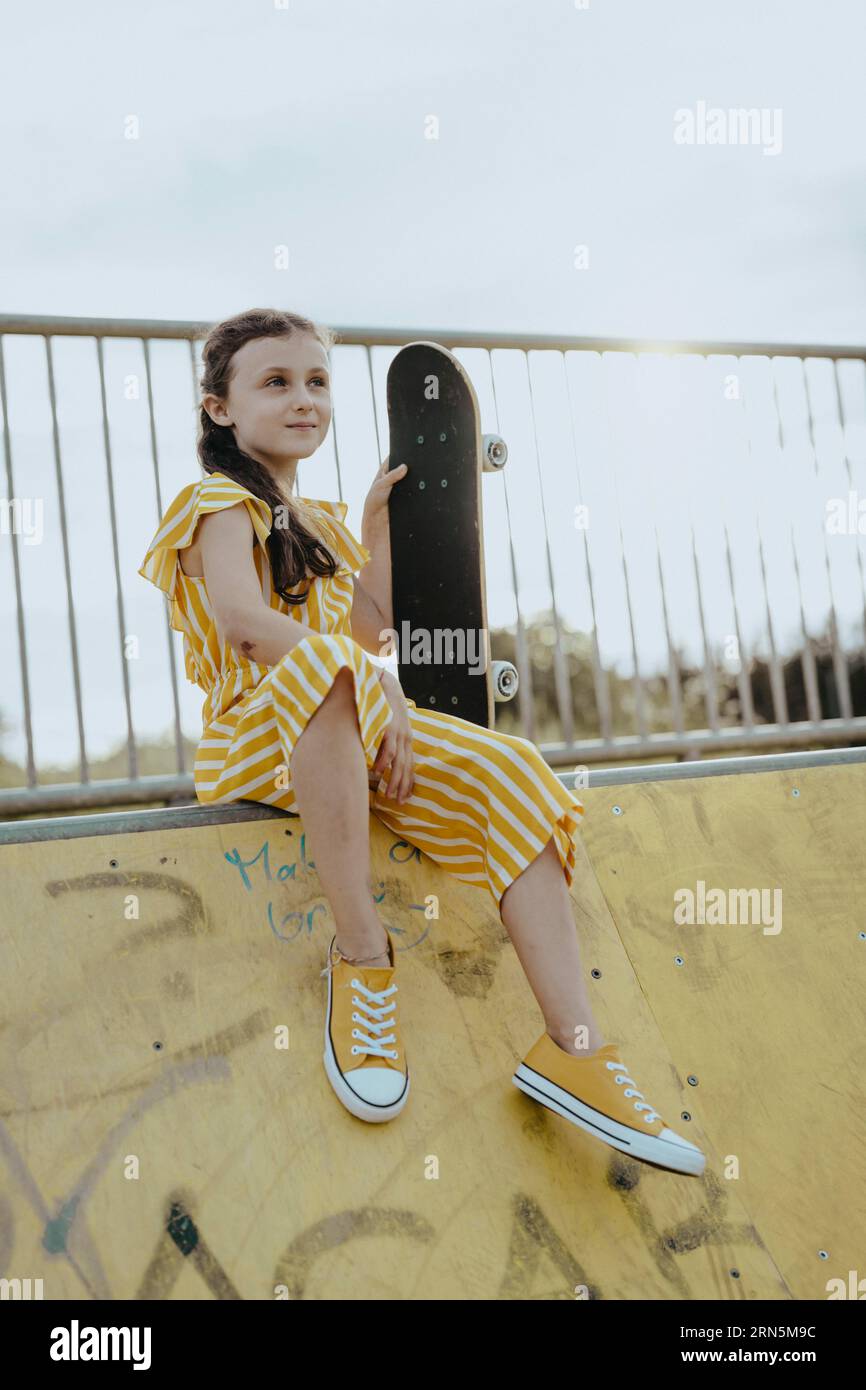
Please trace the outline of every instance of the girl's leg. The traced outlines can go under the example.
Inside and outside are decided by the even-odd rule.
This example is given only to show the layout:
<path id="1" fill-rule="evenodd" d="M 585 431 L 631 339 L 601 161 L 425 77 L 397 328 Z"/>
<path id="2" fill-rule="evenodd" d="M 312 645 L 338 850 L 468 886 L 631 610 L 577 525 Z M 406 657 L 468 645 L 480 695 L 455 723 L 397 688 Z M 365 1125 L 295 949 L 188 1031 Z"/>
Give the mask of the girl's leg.
<path id="1" fill-rule="evenodd" d="M 371 967 L 390 965 L 387 934 L 374 906 L 370 868 L 370 819 L 368 774 L 360 733 L 351 672 L 344 668 L 338 673 L 329 692 L 310 719 L 296 743 L 291 756 L 290 769 L 296 803 L 313 850 L 317 872 L 335 917 L 337 949 L 353 961 L 362 960 Z"/>
<path id="2" fill-rule="evenodd" d="M 506 889 L 500 901 L 500 914 L 543 1014 L 547 1032 L 560 1047 L 574 1055 L 584 1057 L 604 1046 L 604 1039 L 593 1016 L 588 998 L 568 889 L 552 837 L 543 851 Z M 588 1031 L 586 1048 L 575 1046 L 575 1028 L 584 1024 Z M 575 876 L 587 860 L 578 855 Z"/>

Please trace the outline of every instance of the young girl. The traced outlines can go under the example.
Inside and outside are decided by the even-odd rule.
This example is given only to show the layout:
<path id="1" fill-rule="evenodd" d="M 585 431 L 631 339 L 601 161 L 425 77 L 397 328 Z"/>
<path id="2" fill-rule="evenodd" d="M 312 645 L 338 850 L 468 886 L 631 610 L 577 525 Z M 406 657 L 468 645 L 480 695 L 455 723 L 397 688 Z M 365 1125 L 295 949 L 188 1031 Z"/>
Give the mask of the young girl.
<path id="1" fill-rule="evenodd" d="M 677 1172 L 701 1173 L 704 1154 L 671 1130 L 635 1087 L 613 1043 L 605 1045 L 589 1006 L 569 900 L 581 803 L 564 788 L 532 743 L 408 701 L 395 677 L 372 663 L 384 629 L 393 628 L 387 498 L 408 472 L 381 465 L 364 504 L 360 545 L 344 524 L 346 504 L 295 495 L 297 462 L 311 458 L 326 437 L 331 419 L 330 331 L 294 313 L 253 309 L 216 325 L 205 342 L 198 454 L 204 476 L 182 489 L 163 517 L 139 572 L 165 592 L 171 602 L 171 625 L 184 634 L 186 675 L 206 692 L 194 777 L 199 802 L 259 801 L 300 814 L 336 925 L 323 975 L 328 977 L 324 1062 L 333 1089 L 351 1113 L 367 1121 L 388 1121 L 401 1111 L 409 1094 L 409 1073 L 397 1015 L 394 949 L 374 906 L 370 876 L 369 813 L 458 878 L 490 892 L 543 1014 L 546 1028 L 512 1078 L 525 1093 L 610 1146 Z"/>

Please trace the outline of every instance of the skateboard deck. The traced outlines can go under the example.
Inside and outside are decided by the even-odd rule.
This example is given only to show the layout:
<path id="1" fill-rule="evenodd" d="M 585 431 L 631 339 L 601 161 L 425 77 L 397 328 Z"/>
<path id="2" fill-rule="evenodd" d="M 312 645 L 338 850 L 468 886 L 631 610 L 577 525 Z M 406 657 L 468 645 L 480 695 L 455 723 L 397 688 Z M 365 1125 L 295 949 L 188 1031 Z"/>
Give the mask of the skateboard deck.
<path id="1" fill-rule="evenodd" d="M 416 342 L 401 349 L 392 360 L 387 379 L 387 403 L 390 433 L 389 470 L 406 463 L 408 472 L 390 492 L 389 507 L 393 605 L 399 677 L 404 692 L 421 709 L 432 709 L 452 714 L 489 728 L 494 723 L 494 675 L 490 661 L 487 619 L 480 475 L 485 467 L 498 468 L 507 451 L 490 448 L 491 462 L 485 463 L 477 398 L 465 369 L 454 355 L 436 343 Z"/>

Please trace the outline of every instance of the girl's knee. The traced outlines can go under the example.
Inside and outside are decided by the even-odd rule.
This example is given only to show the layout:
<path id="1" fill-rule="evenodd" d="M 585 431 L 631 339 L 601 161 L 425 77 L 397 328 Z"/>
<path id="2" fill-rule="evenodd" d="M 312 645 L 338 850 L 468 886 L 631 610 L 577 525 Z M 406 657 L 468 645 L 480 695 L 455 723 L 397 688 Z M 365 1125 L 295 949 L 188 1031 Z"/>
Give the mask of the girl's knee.
<path id="1" fill-rule="evenodd" d="M 322 665 L 326 666 L 332 663 L 334 658 L 333 635 L 313 633 L 304 638 L 280 658 L 279 667 L 284 668 L 287 683 L 291 683 L 294 675 L 297 658 L 308 651 L 314 654 Z M 321 704 L 328 700 L 337 703 L 350 698 L 354 704 L 354 675 L 350 667 L 342 665 L 334 676 L 330 688 L 322 699 Z"/>
<path id="2" fill-rule="evenodd" d="M 297 740 L 296 747 L 302 742 L 311 728 L 316 730 L 320 737 L 333 737 L 335 730 L 335 723 L 354 723 L 360 735 L 352 675 L 348 668 L 342 668 L 334 678 L 330 688 L 310 715 Z"/>

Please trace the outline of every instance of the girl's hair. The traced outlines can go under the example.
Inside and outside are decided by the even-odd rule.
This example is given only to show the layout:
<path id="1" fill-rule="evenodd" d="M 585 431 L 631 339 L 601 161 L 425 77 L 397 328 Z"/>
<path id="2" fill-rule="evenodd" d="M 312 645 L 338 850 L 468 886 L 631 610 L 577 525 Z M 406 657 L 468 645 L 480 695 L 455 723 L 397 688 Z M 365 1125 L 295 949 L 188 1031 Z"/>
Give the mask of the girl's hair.
<path id="1" fill-rule="evenodd" d="M 268 470 L 238 446 L 231 426 L 218 426 L 201 405 L 196 453 L 206 474 L 219 471 L 239 483 L 270 506 L 274 523 L 267 542 L 274 589 L 289 605 L 302 605 L 308 593 L 294 594 L 287 592 L 308 575 L 332 577 L 339 567 L 315 518 L 296 496 L 288 500 L 278 488 Z M 291 311 L 252 309 L 218 323 L 210 330 L 203 347 L 202 397 L 212 393 L 225 401 L 233 373 L 232 356 L 250 340 L 265 337 L 282 337 L 310 333 L 328 353 L 336 340 L 331 330 Z M 289 520 L 287 525 L 277 524 L 283 515 Z"/>

